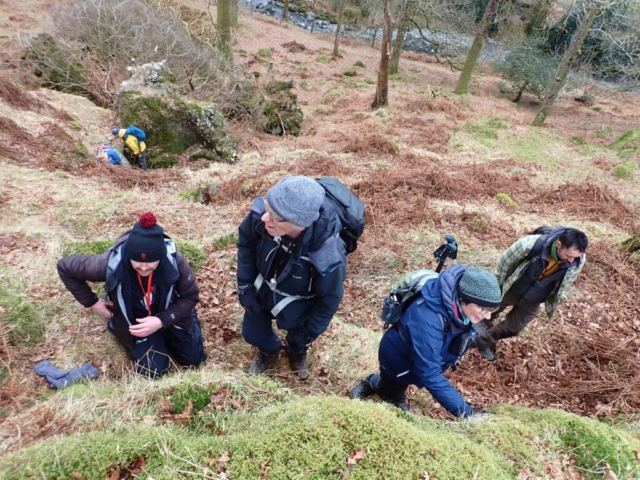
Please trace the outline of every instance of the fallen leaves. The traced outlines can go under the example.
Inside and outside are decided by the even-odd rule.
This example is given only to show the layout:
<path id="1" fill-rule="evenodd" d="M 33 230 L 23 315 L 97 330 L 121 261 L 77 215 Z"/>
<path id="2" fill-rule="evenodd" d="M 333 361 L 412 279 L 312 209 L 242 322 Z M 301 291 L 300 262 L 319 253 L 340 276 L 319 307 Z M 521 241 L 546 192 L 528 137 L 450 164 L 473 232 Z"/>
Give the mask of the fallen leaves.
<path id="1" fill-rule="evenodd" d="M 347 464 L 350 468 L 351 467 L 355 466 L 358 462 L 364 458 L 366 454 L 366 452 L 363 448 L 363 450 L 358 450 L 350 454 L 347 458 Z"/>
<path id="2" fill-rule="evenodd" d="M 106 480 L 126 480 L 138 478 L 143 472 L 144 467 L 147 463 L 145 457 L 141 455 L 128 465 L 125 459 L 120 465 L 112 464 L 106 477 Z M 76 480 L 80 480 L 78 477 Z"/>

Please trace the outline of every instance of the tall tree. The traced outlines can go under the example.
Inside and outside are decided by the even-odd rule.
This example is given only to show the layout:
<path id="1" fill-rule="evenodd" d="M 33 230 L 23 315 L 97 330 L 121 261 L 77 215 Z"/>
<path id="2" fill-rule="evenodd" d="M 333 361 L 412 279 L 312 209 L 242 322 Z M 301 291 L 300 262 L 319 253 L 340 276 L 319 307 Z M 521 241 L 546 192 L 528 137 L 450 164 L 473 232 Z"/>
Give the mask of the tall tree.
<path id="1" fill-rule="evenodd" d="M 381 50 L 381 60 L 379 70 L 375 97 L 371 105 L 371 109 L 376 109 L 388 105 L 388 82 L 391 44 L 390 46 L 391 30 L 391 25 L 390 0 L 385 0 L 383 13 L 383 32 Z"/>
<path id="2" fill-rule="evenodd" d="M 389 73 L 393 75 L 399 72 L 399 62 L 406 34 L 409 28 L 410 16 L 410 10 L 411 0 L 403 0 L 401 6 L 396 37 L 390 59 L 390 68 Z"/>
<path id="3" fill-rule="evenodd" d="M 531 16 L 525 27 L 525 34 L 528 36 L 532 36 L 536 32 L 544 28 L 546 19 L 551 12 L 553 3 L 554 0 L 536 0 L 536 1 L 532 8 Z"/>
<path id="4" fill-rule="evenodd" d="M 488 33 L 490 24 L 496 15 L 499 0 L 488 0 L 483 16 L 477 27 L 475 36 L 457 84 L 454 90 L 455 94 L 463 94 L 467 93 L 470 79 L 480 54 L 485 39 Z"/>
<path id="5" fill-rule="evenodd" d="M 597 0 L 593 0 L 585 4 L 586 11 L 583 19 L 577 31 L 575 32 L 570 45 L 566 51 L 557 71 L 553 82 L 549 88 L 549 92 L 538 113 L 531 124 L 533 126 L 542 126 L 559 93 L 564 85 L 570 69 L 577 59 L 581 48 L 592 24 L 603 5 Z"/>
<path id="6" fill-rule="evenodd" d="M 283 8 L 282 21 L 288 21 L 289 19 L 288 12 L 289 14 L 289 0 L 284 0 L 283 4 Z"/>
<path id="7" fill-rule="evenodd" d="M 347 4 L 347 0 L 341 0 L 339 6 L 338 17 L 334 45 L 332 56 L 337 57 L 339 53 L 340 32 L 342 27 L 344 10 Z"/>
<path id="8" fill-rule="evenodd" d="M 222 55 L 230 62 L 233 60 L 231 44 L 231 26 L 233 2 L 238 0 L 219 0 L 217 7 L 217 35 L 216 42 L 217 48 Z"/>

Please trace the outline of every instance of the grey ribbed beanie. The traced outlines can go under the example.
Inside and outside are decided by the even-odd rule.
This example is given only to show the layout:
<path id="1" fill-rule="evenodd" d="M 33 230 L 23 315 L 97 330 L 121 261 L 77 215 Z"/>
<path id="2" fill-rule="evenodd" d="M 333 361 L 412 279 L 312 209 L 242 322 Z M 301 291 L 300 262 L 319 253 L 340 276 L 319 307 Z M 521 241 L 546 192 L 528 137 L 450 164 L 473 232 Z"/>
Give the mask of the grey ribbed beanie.
<path id="1" fill-rule="evenodd" d="M 488 271 L 479 268 L 471 267 L 466 270 L 461 279 L 458 286 L 458 291 L 460 298 L 468 302 L 487 307 L 494 308 L 500 306 L 502 296 L 500 287 L 494 274 Z"/>
<path id="2" fill-rule="evenodd" d="M 282 179 L 267 192 L 266 198 L 269 205 L 278 216 L 282 217 L 282 219 L 300 227 L 308 227 L 319 218 L 319 211 L 324 201 L 325 192 L 322 186 L 312 179 L 305 176 L 293 176 Z"/>

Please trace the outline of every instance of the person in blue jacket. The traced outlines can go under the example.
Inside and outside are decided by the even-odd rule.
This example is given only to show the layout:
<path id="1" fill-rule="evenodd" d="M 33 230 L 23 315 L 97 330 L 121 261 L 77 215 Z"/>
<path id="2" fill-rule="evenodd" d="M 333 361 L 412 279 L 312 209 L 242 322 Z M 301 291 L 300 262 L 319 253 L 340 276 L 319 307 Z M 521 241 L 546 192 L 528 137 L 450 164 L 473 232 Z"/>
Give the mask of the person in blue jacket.
<path id="1" fill-rule="evenodd" d="M 321 185 L 309 177 L 294 176 L 282 179 L 267 191 L 266 196 L 255 197 L 251 210 L 239 227 L 237 276 L 239 301 L 245 310 L 242 327 L 243 338 L 250 344 L 258 348 L 258 352 L 251 362 L 248 373 L 253 375 L 263 373 L 273 365 L 283 346 L 281 339 L 273 330 L 272 322 L 275 318 L 278 329 L 286 330 L 285 346 L 291 365 L 301 381 L 309 377 L 307 357 L 307 347 L 327 329 L 343 297 L 343 284 L 346 274 L 346 255 L 345 244 L 339 236 L 341 225 L 338 215 Z"/>
<path id="2" fill-rule="evenodd" d="M 420 388 L 426 388 L 437 401 L 451 414 L 458 417 L 466 417 L 472 414 L 485 412 L 466 402 L 443 374 L 447 369 L 455 366 L 477 335 L 474 325 L 489 317 L 501 304 L 501 291 L 496 278 L 493 274 L 482 269 L 455 265 L 450 267 L 437 277 L 427 281 L 416 299 L 411 303 L 398 322 L 385 332 L 379 348 L 380 373 L 371 375 L 364 380 L 351 391 L 351 399 L 361 399 L 377 394 L 384 400 L 405 411 L 409 411 L 405 393 L 407 387 L 413 384 Z"/>

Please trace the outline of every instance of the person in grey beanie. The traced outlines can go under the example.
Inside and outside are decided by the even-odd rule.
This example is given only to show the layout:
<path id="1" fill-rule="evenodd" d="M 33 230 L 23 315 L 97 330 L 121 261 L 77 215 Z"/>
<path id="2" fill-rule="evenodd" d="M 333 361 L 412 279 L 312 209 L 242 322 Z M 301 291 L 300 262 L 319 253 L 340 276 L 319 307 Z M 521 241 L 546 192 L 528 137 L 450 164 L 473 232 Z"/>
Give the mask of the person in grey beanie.
<path id="1" fill-rule="evenodd" d="M 405 392 L 409 385 L 427 389 L 435 399 L 451 414 L 457 417 L 466 417 L 473 414 L 486 412 L 466 402 L 445 376 L 444 372 L 450 368 L 455 369 L 461 358 L 477 336 L 475 325 L 490 316 L 500 305 L 501 293 L 496 277 L 492 273 L 482 269 L 453 265 L 437 277 L 429 279 L 398 321 L 386 331 L 381 341 L 378 354 L 381 373 L 370 375 L 353 388 L 350 395 L 352 399 L 363 399 L 375 394 L 404 411 L 410 411 Z"/>
<path id="2" fill-rule="evenodd" d="M 344 242 L 338 235 L 341 227 L 337 212 L 325 194 L 323 187 L 311 178 L 304 176 L 293 176 L 281 179 L 266 194 L 255 198 L 250 211 L 239 227 L 237 276 L 239 301 L 244 309 L 242 332 L 244 339 L 259 350 L 248 368 L 248 374 L 260 374 L 272 367 L 283 347 L 283 342 L 273 329 L 274 318 L 278 328 L 286 331 L 284 346 L 293 370 L 302 381 L 309 377 L 307 354 L 308 346 L 327 329 L 343 297 L 343 284 L 346 274 L 346 254 Z"/>

